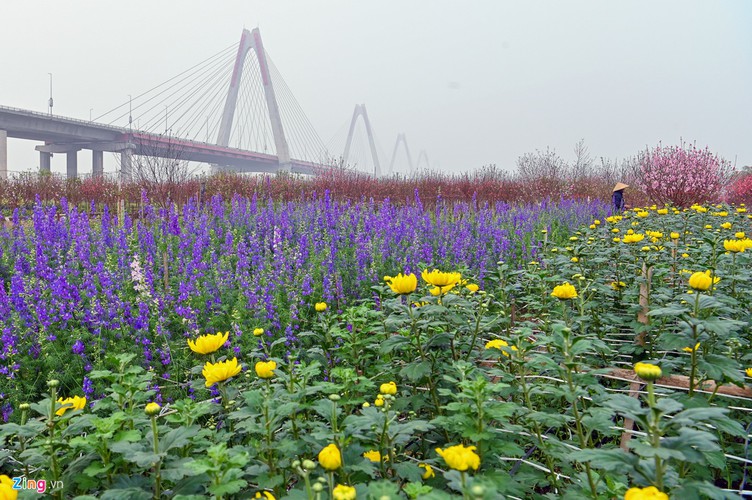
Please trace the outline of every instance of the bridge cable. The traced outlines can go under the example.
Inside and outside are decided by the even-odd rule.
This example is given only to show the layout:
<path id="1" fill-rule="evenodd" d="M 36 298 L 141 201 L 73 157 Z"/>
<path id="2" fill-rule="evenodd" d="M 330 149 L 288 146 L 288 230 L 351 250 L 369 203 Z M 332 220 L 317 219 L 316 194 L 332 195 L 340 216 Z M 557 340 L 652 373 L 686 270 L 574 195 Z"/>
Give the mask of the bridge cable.
<path id="1" fill-rule="evenodd" d="M 238 43 L 235 43 L 191 67 L 175 76 L 136 96 L 132 99 L 138 99 L 163 86 L 181 76 L 203 65 L 208 62 L 229 52 L 233 49 L 237 50 Z M 127 101 L 122 104 L 94 118 L 93 121 L 97 121 L 115 111 L 124 107 L 128 107 L 131 101 Z M 127 116 L 127 114 L 122 116 Z"/>

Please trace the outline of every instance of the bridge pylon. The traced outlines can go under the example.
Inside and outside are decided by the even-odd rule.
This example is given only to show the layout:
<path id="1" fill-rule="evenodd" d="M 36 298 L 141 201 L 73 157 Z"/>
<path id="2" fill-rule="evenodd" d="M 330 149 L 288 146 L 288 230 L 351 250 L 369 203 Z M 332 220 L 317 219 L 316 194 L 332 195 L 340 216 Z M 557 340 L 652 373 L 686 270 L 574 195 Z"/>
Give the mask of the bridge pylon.
<path id="1" fill-rule="evenodd" d="M 393 173 L 394 164 L 396 159 L 398 148 L 401 142 L 403 145 L 407 156 L 410 172 L 414 172 L 414 167 L 411 156 L 404 133 L 399 133 L 396 140 L 392 155 L 389 169 L 390 173 Z"/>
<path id="2" fill-rule="evenodd" d="M 241 38 L 220 124 L 217 140 L 217 144 L 228 148 L 245 59 L 249 51 L 253 48 L 258 62 L 264 90 L 279 166 L 278 171 L 288 171 L 292 168 L 289 148 L 282 125 L 280 113 L 268 67 L 266 55 L 258 27 L 250 31 L 244 28 Z M 217 165 L 213 165 L 212 170 L 217 171 L 222 168 Z"/>
<path id="3" fill-rule="evenodd" d="M 346 166 L 353 138 L 353 136 L 355 127 L 358 116 L 362 118 L 364 123 L 374 166 L 373 176 L 378 178 L 381 174 L 380 164 L 374 139 L 370 122 L 367 113 L 365 104 L 356 104 L 350 126 L 345 146 L 343 157 L 343 162 Z"/>

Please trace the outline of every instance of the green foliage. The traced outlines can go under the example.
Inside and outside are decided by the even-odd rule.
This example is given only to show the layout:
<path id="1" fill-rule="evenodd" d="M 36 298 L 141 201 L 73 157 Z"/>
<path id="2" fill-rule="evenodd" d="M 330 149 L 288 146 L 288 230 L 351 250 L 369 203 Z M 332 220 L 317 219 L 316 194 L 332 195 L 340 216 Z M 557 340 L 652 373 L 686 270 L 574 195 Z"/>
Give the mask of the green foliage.
<path id="1" fill-rule="evenodd" d="M 747 450 L 750 404 L 746 398 L 727 398 L 726 388 L 745 388 L 744 367 L 750 363 L 750 306 L 749 253 L 730 256 L 720 251 L 726 233 L 703 229 L 714 216 L 692 211 L 659 216 L 654 209 L 647 217 L 629 216 L 585 228 L 555 246 L 547 240 L 545 258 L 517 269 L 500 262 L 483 290 L 473 291 L 460 283 L 435 295 L 423 284 L 412 294 L 396 297 L 387 286 L 373 285 L 379 306 L 368 300 L 337 313 L 330 310 L 310 315 L 294 351 L 282 339 L 244 344 L 244 371 L 208 390 L 200 373 L 203 362 L 233 357 L 224 349 L 199 357 L 185 369 L 184 380 L 173 387 L 174 400 L 163 405 L 158 415 L 147 415 L 143 408 L 156 397 L 155 385 L 168 384 L 134 362 L 134 355 L 106 356 L 90 375 L 102 396 L 78 411 L 57 403 L 58 395 L 76 393 L 60 382 L 50 383 L 44 398 L 17 412 L 15 420 L 0 426 L 0 471 L 11 476 L 43 474 L 65 486 L 51 492 L 56 498 L 252 498 L 262 491 L 293 499 L 323 498 L 337 485 L 354 485 L 360 498 L 596 498 L 622 498 L 628 487 L 653 485 L 675 498 L 728 498 L 745 483 Z M 645 382 L 612 375 L 637 361 L 658 362 L 663 374 L 686 378 L 687 388 L 671 387 L 670 381 Z M 453 470 L 436 451 L 457 445 L 469 446 L 479 458 L 479 469 Z M 693 272 L 711 269 L 720 280 L 708 291 L 689 290 L 683 268 Z M 318 453 L 332 443 L 340 451 L 342 466 L 328 472 L 317 462 Z M 253 371 L 256 360 L 276 360 L 274 378 L 261 380 Z M 575 285 L 578 297 L 562 301 L 550 295 L 553 287 L 565 282 Z M 629 229 L 646 235 L 643 245 L 620 240 Z M 220 322 L 242 319 L 247 312 L 235 309 Z M 673 230 L 682 231 L 680 240 L 666 237 Z M 740 213 L 733 224 L 747 223 Z"/>

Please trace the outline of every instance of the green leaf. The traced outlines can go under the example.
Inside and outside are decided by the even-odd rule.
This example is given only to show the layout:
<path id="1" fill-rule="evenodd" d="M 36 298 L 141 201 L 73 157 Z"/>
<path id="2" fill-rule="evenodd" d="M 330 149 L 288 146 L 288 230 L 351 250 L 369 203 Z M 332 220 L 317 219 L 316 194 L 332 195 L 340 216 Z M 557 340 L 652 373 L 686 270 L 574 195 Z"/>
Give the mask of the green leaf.
<path id="1" fill-rule="evenodd" d="M 128 488 L 126 489 L 111 489 L 104 492 L 100 497 L 101 500 L 149 500 L 153 498 L 153 492 L 148 492 L 142 489 L 134 488 Z"/>
<path id="2" fill-rule="evenodd" d="M 388 354 L 396 350 L 398 351 L 406 345 L 410 343 L 409 339 L 400 335 L 393 335 L 386 340 L 382 342 L 379 352 L 382 354 Z"/>
<path id="3" fill-rule="evenodd" d="M 432 487 L 418 482 L 409 482 L 403 487 L 403 491 L 407 494 L 409 498 L 414 499 L 419 497 L 423 498 L 434 489 Z"/>
<path id="4" fill-rule="evenodd" d="M 181 448 L 189 444 L 192 438 L 200 428 L 194 425 L 195 426 L 184 427 L 180 427 L 170 430 L 169 432 L 159 439 L 160 451 L 162 452 L 166 452 L 174 448 Z"/>
<path id="5" fill-rule="evenodd" d="M 579 462 L 590 462 L 594 468 L 610 471 L 614 471 L 623 470 L 625 466 L 632 467 L 636 466 L 640 462 L 638 457 L 619 448 L 615 449 L 584 449 L 570 453 L 571 458 Z"/>
<path id="6" fill-rule="evenodd" d="M 112 469 L 113 465 L 112 463 L 105 465 L 100 462 L 93 462 L 83 470 L 83 474 L 84 474 L 90 477 L 95 477 L 104 474 L 108 471 Z"/>
<path id="7" fill-rule="evenodd" d="M 213 494 L 217 496 L 222 496 L 228 494 L 238 493 L 241 489 L 247 485 L 247 481 L 240 479 L 236 479 L 234 480 L 226 481 L 218 485 L 213 485 L 209 487 L 209 491 Z"/>
<path id="8" fill-rule="evenodd" d="M 397 474 L 400 478 L 405 479 L 412 482 L 418 482 L 421 480 L 424 470 L 419 467 L 416 463 L 410 462 L 400 462 L 394 464 L 394 468 Z"/>
<path id="9" fill-rule="evenodd" d="M 368 498 L 380 499 L 381 498 L 405 498 L 403 494 L 399 490 L 399 486 L 391 481 L 385 480 L 373 482 L 368 484 L 366 496 Z M 356 490 L 358 489 L 356 485 Z"/>
<path id="10" fill-rule="evenodd" d="M 422 361 L 420 362 L 414 362 L 407 365 L 400 371 L 400 375 L 406 378 L 412 382 L 416 382 L 420 380 L 424 377 L 431 373 L 431 363 L 428 361 Z"/>
<path id="11" fill-rule="evenodd" d="M 113 438 L 113 442 L 136 442 L 142 439 L 141 433 L 138 430 L 132 429 L 130 430 L 126 430 L 118 432 Z"/>

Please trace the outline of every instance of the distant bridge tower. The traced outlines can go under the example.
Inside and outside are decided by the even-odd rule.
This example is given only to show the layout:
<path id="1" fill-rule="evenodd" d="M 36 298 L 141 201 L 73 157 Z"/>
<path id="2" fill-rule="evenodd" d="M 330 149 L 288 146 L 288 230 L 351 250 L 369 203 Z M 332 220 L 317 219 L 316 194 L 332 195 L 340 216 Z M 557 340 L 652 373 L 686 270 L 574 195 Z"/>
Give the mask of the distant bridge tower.
<path id="1" fill-rule="evenodd" d="M 247 29 L 243 30 L 231 79 L 223 114 L 221 119 L 217 141 L 217 145 L 228 147 L 245 59 L 249 51 L 253 49 L 257 57 L 269 114 L 273 137 L 279 164 L 279 170 L 290 170 L 290 152 L 283 128 L 278 105 L 269 72 L 266 56 L 260 34 L 259 29 L 255 28 L 250 33 Z M 221 167 L 213 166 L 216 171 Z"/>
<path id="2" fill-rule="evenodd" d="M 354 131 L 357 119 L 359 116 L 363 119 L 374 165 L 374 176 L 378 178 L 381 174 L 380 165 L 374 139 L 365 104 L 357 104 L 355 107 L 348 134 L 343 157 L 343 162 L 346 166 L 348 159 Z"/>
<path id="3" fill-rule="evenodd" d="M 399 145 L 401 142 L 404 146 L 405 151 L 407 156 L 410 172 L 413 172 L 414 168 L 411 155 L 408 147 L 404 133 L 397 134 L 397 136 L 391 160 L 389 170 L 392 174 Z"/>
<path id="4" fill-rule="evenodd" d="M 416 164 L 416 170 L 420 170 L 421 165 L 421 161 L 424 160 L 426 169 L 430 170 L 430 166 L 428 158 L 425 150 L 421 150 L 418 157 Z"/>

